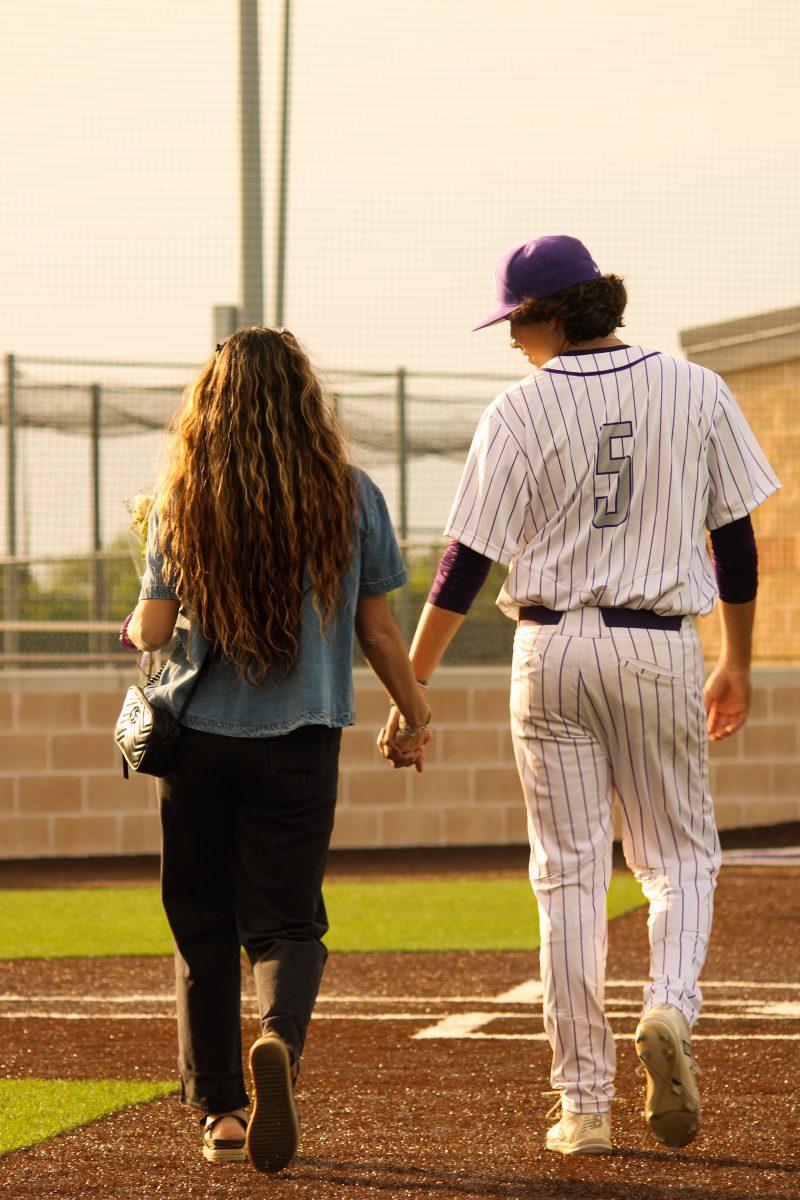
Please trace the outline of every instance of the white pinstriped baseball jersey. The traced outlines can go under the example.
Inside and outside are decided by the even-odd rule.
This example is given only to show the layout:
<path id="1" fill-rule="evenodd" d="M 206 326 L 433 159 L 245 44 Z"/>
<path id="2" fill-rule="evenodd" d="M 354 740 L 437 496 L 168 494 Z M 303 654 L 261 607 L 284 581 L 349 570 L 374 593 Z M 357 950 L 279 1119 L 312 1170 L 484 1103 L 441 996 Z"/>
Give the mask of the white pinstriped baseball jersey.
<path id="1" fill-rule="evenodd" d="M 709 369 L 639 345 L 556 357 L 495 399 L 479 423 L 444 533 L 511 569 L 496 603 L 514 620 L 521 605 L 540 603 L 560 612 L 592 605 L 648 609 L 663 615 L 707 614 L 719 595 L 704 533 L 746 515 L 781 486 L 724 380 Z"/>

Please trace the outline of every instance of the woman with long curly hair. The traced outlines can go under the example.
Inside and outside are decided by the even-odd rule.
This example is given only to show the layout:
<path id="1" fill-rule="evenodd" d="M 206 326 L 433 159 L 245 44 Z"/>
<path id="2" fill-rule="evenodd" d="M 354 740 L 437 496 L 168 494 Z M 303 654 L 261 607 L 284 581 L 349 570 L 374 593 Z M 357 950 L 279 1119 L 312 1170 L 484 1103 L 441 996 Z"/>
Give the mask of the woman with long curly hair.
<path id="1" fill-rule="evenodd" d="M 168 449 L 148 524 L 146 572 L 126 636 L 140 649 L 160 649 L 177 631 L 177 643 L 159 682 L 146 689 L 151 702 L 177 716 L 195 684 L 167 774 L 157 785 L 163 835 L 162 896 L 175 944 L 181 1096 L 184 1103 L 203 1114 L 203 1154 L 213 1162 L 250 1160 L 258 1170 L 278 1171 L 292 1159 L 299 1135 L 293 1088 L 327 953 L 321 940 L 328 928 L 321 887 L 334 815 L 341 729 L 354 722 L 352 656 L 355 632 L 369 663 L 404 716 L 398 765 L 421 767 L 430 714 L 385 597 L 407 580 L 383 496 L 367 475 L 351 466 L 341 431 L 305 353 L 288 330 L 241 329 L 222 344 L 189 388 L 171 424 Z M 240 947 L 252 963 L 262 1032 L 249 1053 L 254 1105 L 250 1117 L 241 1063 Z"/>

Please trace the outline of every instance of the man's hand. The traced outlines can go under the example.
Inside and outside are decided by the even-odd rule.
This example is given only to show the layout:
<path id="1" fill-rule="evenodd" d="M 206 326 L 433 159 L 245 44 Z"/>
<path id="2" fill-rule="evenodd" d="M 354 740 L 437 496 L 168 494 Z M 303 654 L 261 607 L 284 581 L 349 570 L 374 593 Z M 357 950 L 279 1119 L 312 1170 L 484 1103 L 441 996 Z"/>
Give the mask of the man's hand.
<path id="1" fill-rule="evenodd" d="M 386 724 L 380 731 L 377 741 L 378 750 L 384 758 L 391 762 L 396 769 L 413 766 L 420 773 L 424 768 L 424 757 L 425 749 L 432 736 L 430 728 L 414 736 L 404 734 L 399 731 L 400 713 L 394 705 L 390 710 Z"/>
<path id="2" fill-rule="evenodd" d="M 749 710 L 751 690 L 750 673 L 747 668 L 733 668 L 720 662 L 715 668 L 704 685 L 704 697 L 707 713 L 707 724 L 708 734 L 711 741 L 719 740 L 732 734 L 745 722 Z"/>

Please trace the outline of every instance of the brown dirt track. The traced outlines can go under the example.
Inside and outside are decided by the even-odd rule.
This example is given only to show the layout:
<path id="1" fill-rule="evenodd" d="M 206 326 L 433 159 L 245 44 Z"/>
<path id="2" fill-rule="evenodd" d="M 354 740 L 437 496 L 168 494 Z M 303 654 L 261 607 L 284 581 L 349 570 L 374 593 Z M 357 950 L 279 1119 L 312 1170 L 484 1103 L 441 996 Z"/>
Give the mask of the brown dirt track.
<path id="1" fill-rule="evenodd" d="M 450 1014 L 491 1007 L 492 998 L 529 978 L 536 966 L 532 955 L 516 953 L 332 955 L 316 1020 L 309 1037 L 300 1090 L 303 1137 L 297 1161 L 278 1178 L 260 1176 L 243 1166 L 212 1167 L 199 1154 L 199 1128 L 175 1097 L 127 1110 L 0 1160 L 0 1193 L 26 1200 L 62 1200 L 90 1195 L 115 1200 L 164 1197 L 244 1200 L 265 1194 L 321 1200 L 496 1197 L 610 1200 L 633 1194 L 639 1200 L 714 1200 L 718 1197 L 797 1197 L 800 1193 L 800 1156 L 797 1143 L 800 1040 L 740 1040 L 742 1035 L 799 1033 L 798 1018 L 736 1015 L 736 1000 L 800 1002 L 797 980 L 800 869 L 724 868 L 718 890 L 715 929 L 704 980 L 774 982 L 773 990 L 705 987 L 709 1007 L 696 1033 L 724 1035 L 726 1040 L 697 1040 L 697 1055 L 703 1067 L 704 1126 L 695 1142 L 679 1155 L 666 1152 L 651 1140 L 640 1115 L 642 1091 L 629 1038 L 620 1041 L 613 1157 L 567 1159 L 542 1151 L 549 1050 L 541 1041 L 491 1040 L 495 1033 L 539 1032 L 540 1021 L 525 1004 L 487 1026 L 487 1040 L 413 1040 L 413 1034 Z M 102 997 L 170 992 L 171 962 L 160 959 L 0 963 L 0 993 L 54 998 L 46 1002 L 25 1001 L 25 1012 L 75 1009 L 68 996 L 91 996 L 94 1019 L 77 1021 L 0 1017 L 0 1072 L 10 1077 L 165 1079 L 174 1075 L 175 1029 L 165 1004 L 111 1004 Z M 613 923 L 608 968 L 609 980 L 639 979 L 646 962 L 645 912 L 640 910 Z M 158 1020 L 110 1020 L 102 1016 L 146 1009 L 165 1014 Z M 410 1015 L 412 1020 L 351 1019 L 377 1013 Z M 636 1018 L 618 1016 L 617 1029 L 631 1033 Z M 245 1036 L 257 1032 L 249 1019 Z M 471 997 L 458 1002 L 435 997 Z"/>

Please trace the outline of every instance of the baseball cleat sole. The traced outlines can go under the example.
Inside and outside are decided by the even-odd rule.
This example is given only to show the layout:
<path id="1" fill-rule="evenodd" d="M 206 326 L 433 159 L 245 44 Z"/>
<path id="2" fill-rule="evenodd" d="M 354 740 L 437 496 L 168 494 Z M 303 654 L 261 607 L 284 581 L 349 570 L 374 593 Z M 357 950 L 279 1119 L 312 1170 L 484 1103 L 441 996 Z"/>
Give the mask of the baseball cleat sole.
<path id="1" fill-rule="evenodd" d="M 586 1154 L 589 1155 L 607 1155 L 613 1153 L 613 1149 L 610 1143 L 604 1142 L 575 1146 L 565 1143 L 554 1143 L 546 1142 L 545 1148 L 550 1151 L 554 1151 L 566 1155 Z"/>
<path id="2" fill-rule="evenodd" d="M 253 1090 L 253 1109 L 246 1136 L 245 1145 L 247 1157 L 254 1168 L 262 1172 L 273 1173 L 284 1169 L 293 1158 L 299 1142 L 300 1128 L 294 1097 L 290 1056 L 287 1046 L 277 1034 L 266 1034 L 255 1042 L 250 1051 L 249 1061 Z"/>
<path id="3" fill-rule="evenodd" d="M 580 1154 L 599 1155 L 613 1153 L 611 1138 L 611 1120 L 610 1113 L 589 1114 L 574 1114 L 562 1111 L 561 1120 L 547 1131 L 545 1141 L 545 1149 L 567 1155 Z"/>
<path id="4" fill-rule="evenodd" d="M 659 1142 L 671 1149 L 680 1149 L 691 1142 L 700 1129 L 700 1103 L 690 1055 L 685 1052 L 681 1038 L 666 1020 L 646 1015 L 637 1028 L 635 1036 L 636 1053 L 644 1069 L 647 1083 L 644 1114 L 652 1133 Z"/>

